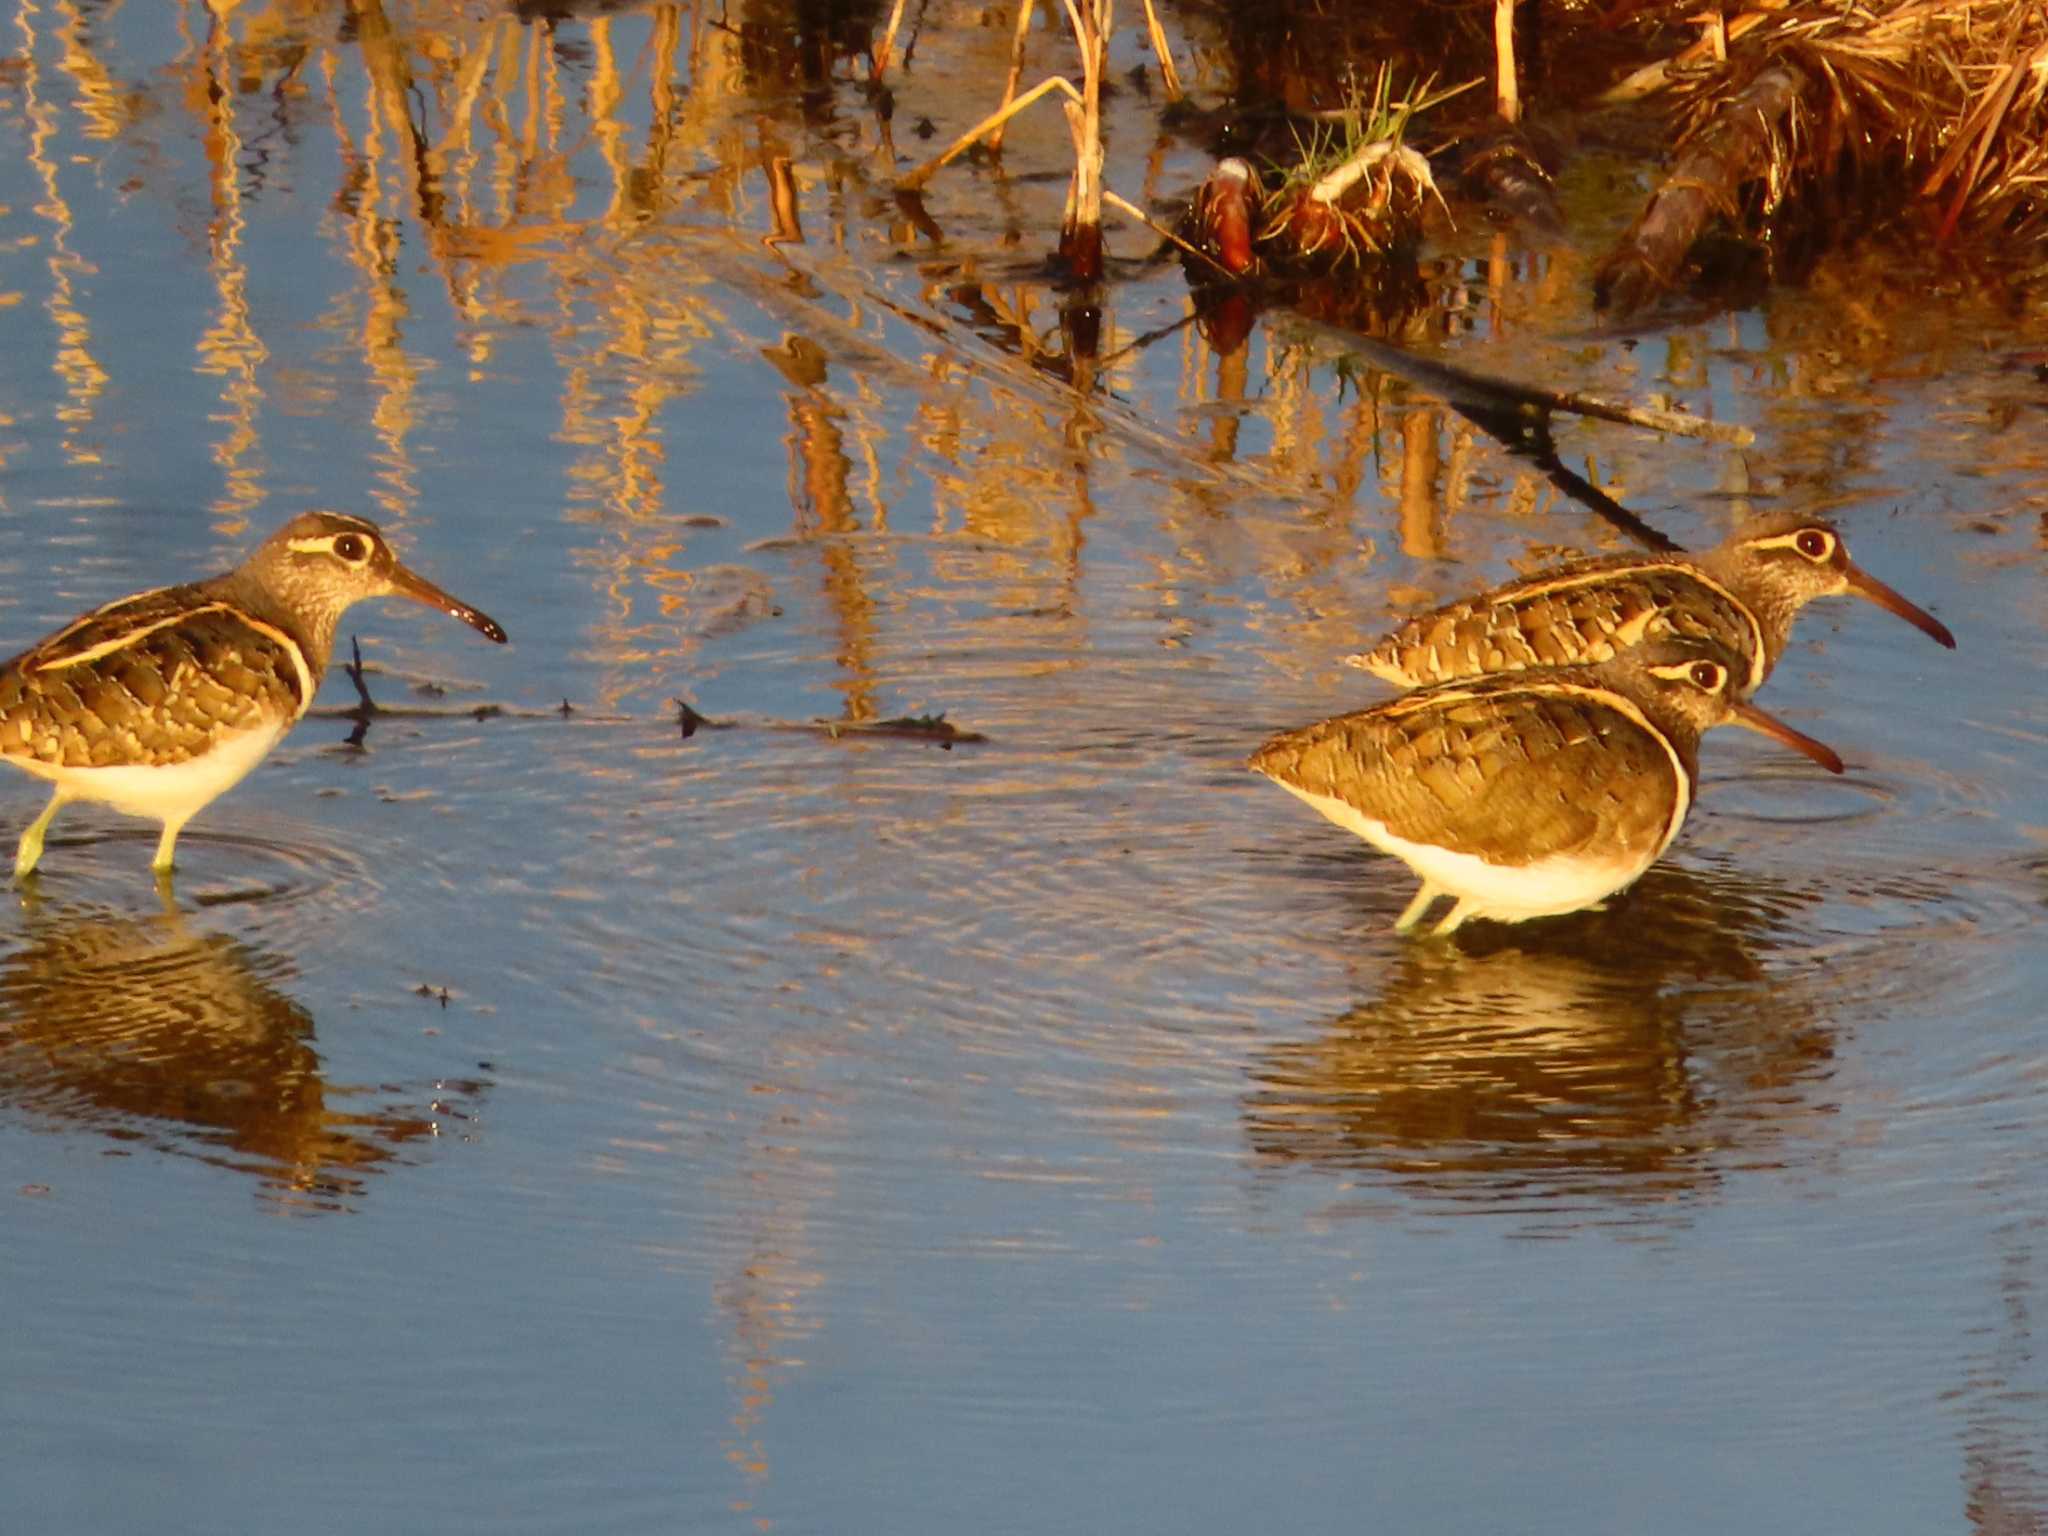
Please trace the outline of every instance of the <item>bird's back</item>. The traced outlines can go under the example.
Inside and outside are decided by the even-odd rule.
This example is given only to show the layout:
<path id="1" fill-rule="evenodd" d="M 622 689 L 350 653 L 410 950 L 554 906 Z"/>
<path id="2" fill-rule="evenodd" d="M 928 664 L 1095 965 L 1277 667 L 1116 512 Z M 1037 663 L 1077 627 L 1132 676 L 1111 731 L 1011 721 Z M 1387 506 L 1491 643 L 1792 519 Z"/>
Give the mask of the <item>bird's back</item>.
<path id="1" fill-rule="evenodd" d="M 1692 563 L 1683 559 L 1624 556 L 1585 561 L 1503 585 L 1410 619 L 1370 649 L 1347 660 L 1400 686 L 1417 687 L 1488 674 L 1601 662 L 1646 639 L 1666 635 L 1714 640 L 1753 666 L 1746 690 L 1762 682 L 1761 635 L 1755 618 L 1731 593 Z"/>
<path id="2" fill-rule="evenodd" d="M 289 633 L 222 600 L 213 581 L 137 593 L 85 615 L 0 667 L 0 754 L 29 767 L 171 766 L 204 755 L 230 737 L 299 717 L 319 679 Z"/>
<path id="3" fill-rule="evenodd" d="M 1647 726 L 1640 711 L 1580 677 L 1532 688 L 1510 678 L 1444 687 L 1284 733 L 1257 751 L 1248 765 L 1313 803 L 1334 802 L 1401 839 L 1504 864 L 1595 853 L 1654 857 L 1675 833 L 1691 795 L 1688 745 Z"/>

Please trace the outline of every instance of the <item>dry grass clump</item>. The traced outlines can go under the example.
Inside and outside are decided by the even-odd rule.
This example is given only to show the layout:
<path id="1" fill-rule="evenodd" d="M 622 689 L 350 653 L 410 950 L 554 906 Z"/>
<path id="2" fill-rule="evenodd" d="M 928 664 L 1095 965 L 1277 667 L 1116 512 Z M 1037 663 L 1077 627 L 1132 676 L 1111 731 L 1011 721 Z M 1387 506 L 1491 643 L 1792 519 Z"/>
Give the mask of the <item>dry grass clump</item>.
<path id="1" fill-rule="evenodd" d="M 1198 191 L 1191 212 L 1194 237 L 1222 266 L 1239 275 L 1256 267 L 1288 273 L 1333 273 L 1413 249 L 1419 243 L 1429 202 L 1441 200 L 1428 160 L 1403 140 L 1413 118 L 1465 88 L 1433 92 L 1429 81 L 1397 97 L 1390 67 L 1382 66 L 1370 86 L 1352 90 L 1347 107 L 1295 134 L 1293 156 L 1259 171 L 1240 158 L 1224 161 Z"/>
<path id="2" fill-rule="evenodd" d="M 1611 100 L 1666 93 L 1675 110 L 1674 168 L 1627 236 L 1602 265 L 1601 283 L 1622 304 L 1634 303 L 1673 279 L 1694 239 L 1717 214 L 1754 227 L 1775 216 L 1802 215 L 1814 220 L 1875 216 L 1918 205 L 1944 241 L 1963 226 L 2039 238 L 2048 223 L 2048 8 L 2018 0 L 1897 0 L 1850 4 L 1793 0 L 1710 19 L 1705 35 L 1672 58 L 1638 72 L 1608 95 Z"/>

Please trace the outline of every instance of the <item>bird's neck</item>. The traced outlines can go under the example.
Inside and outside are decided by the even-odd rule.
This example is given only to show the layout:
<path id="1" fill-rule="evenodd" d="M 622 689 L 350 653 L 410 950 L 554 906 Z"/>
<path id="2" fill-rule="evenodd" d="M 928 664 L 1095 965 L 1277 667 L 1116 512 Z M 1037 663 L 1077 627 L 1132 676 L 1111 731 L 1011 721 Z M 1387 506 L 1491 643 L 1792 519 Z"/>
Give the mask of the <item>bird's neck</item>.
<path id="1" fill-rule="evenodd" d="M 1756 617 L 1769 658 L 1773 660 L 1784 652 L 1802 599 L 1772 577 L 1768 569 L 1742 557 L 1742 552 L 1716 550 L 1699 557 L 1699 568 L 1728 591 Z"/>
<path id="2" fill-rule="evenodd" d="M 207 584 L 219 596 L 290 637 L 298 648 L 317 688 L 329 664 L 334 635 L 345 606 L 317 601 L 317 595 L 309 594 L 306 600 L 295 601 L 240 569 L 224 574 Z"/>

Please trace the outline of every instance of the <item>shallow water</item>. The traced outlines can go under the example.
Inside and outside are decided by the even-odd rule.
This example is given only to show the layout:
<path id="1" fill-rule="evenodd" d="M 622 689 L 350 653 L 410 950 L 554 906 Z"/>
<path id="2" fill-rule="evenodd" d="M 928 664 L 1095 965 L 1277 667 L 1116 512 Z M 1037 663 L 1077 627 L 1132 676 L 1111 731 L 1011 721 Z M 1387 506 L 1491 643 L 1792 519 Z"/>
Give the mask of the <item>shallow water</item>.
<path id="1" fill-rule="evenodd" d="M 1414 606 L 1619 536 L 1418 390 L 1345 362 L 1341 336 L 1272 310 L 1234 353 L 1211 349 L 1174 266 L 1119 268 L 1091 366 L 1035 268 L 1063 194 L 1063 129 L 1022 120 L 1006 163 L 941 175 L 922 230 L 887 196 L 885 129 L 842 59 L 833 79 L 761 16 L 654 6 L 546 25 L 468 10 L 15 6 L 0 85 L 0 647 L 15 649 L 96 601 L 218 568 L 304 505 L 377 516 L 418 567 L 506 624 L 510 647 L 397 603 L 351 613 L 386 719 L 316 718 L 186 833 L 168 910 L 146 874 L 155 829 L 77 807 L 56 824 L 39 887 L 0 922 L 0 1484 L 22 1530 L 1104 1529 L 2033 1530 L 2048 1516 L 2048 1374 L 2032 1340 L 2044 1111 L 2043 463 L 2036 312 L 1947 269 L 1844 255 L 1758 310 L 1600 329 L 1581 250 L 1529 252 L 1467 217 L 1431 268 L 1444 307 L 1422 350 L 1517 378 L 1683 404 L 1756 430 L 1748 452 L 1560 421 L 1562 457 L 1689 544 L 1775 506 L 1826 510 L 1866 565 L 1955 627 L 1953 656 L 1864 604 L 1809 609 L 1765 702 L 1849 758 L 1839 781 L 1739 731 L 1708 740 L 1701 803 L 1670 857 L 1609 911 L 1418 945 L 1388 932 L 1411 878 L 1240 768 L 1265 733 L 1383 696 L 1339 661 Z M 972 122 L 1008 34 L 932 8 L 888 130 L 907 159 Z M 1112 184 L 1192 185 L 1203 157 L 1120 96 Z M 941 713 L 987 740 L 954 745 L 778 727 Z M 1633 165 L 1593 156 L 1566 181 L 1573 214 L 1611 230 Z M 42 799 L 18 777 L 0 807 L 10 837 Z M 672 699 L 734 726 L 682 734 Z"/>

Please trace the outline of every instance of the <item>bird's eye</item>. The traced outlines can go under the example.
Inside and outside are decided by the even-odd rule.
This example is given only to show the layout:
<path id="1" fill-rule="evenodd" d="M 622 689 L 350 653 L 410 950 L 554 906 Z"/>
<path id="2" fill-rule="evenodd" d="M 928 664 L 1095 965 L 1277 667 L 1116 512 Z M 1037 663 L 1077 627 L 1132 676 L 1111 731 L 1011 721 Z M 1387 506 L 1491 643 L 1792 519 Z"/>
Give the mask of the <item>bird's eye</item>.
<path id="1" fill-rule="evenodd" d="M 350 533 L 337 536 L 332 545 L 333 553 L 343 561 L 352 564 L 362 563 L 367 557 L 369 552 L 367 541 L 357 534 Z"/>
<path id="2" fill-rule="evenodd" d="M 1825 531 L 1817 529 L 1805 529 L 1796 536 L 1795 546 L 1802 555 L 1810 560 L 1819 561 L 1829 558 L 1836 544 L 1833 536 Z"/>
<path id="3" fill-rule="evenodd" d="M 1691 669 L 1690 676 L 1694 684 L 1703 690 L 1711 693 L 1719 691 L 1725 678 L 1725 671 L 1719 664 L 1708 661 L 1702 661 L 1694 664 Z"/>

